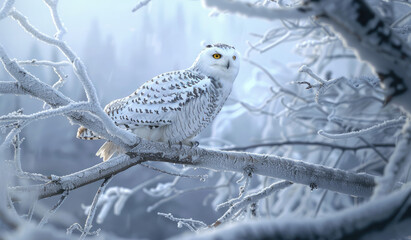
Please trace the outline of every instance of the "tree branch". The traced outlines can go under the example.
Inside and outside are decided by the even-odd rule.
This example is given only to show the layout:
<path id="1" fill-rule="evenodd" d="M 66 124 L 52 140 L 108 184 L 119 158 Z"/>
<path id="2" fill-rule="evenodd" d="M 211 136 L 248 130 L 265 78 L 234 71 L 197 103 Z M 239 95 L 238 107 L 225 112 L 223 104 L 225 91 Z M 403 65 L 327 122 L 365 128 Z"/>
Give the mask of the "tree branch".
<path id="1" fill-rule="evenodd" d="M 108 161 L 69 175 L 60 177 L 52 177 L 52 181 L 48 183 L 30 186 L 20 186 L 11 188 L 11 195 L 14 200 L 19 200 L 19 193 L 26 192 L 37 192 L 40 199 L 60 194 L 66 190 L 72 190 L 118 173 L 123 171 L 139 163 L 147 161 L 158 161 L 190 165 L 194 167 L 198 167 L 220 171 L 230 171 L 243 173 L 246 171 L 251 171 L 255 174 L 277 178 L 306 185 L 314 184 L 321 188 L 346 194 L 358 196 L 367 197 L 372 194 L 375 184 L 374 177 L 366 174 L 359 174 L 331 168 L 319 165 L 282 157 L 241 152 L 233 152 L 199 148 L 192 148 L 185 146 L 172 146 L 171 148 L 166 144 L 149 141 L 142 139 L 139 145 L 126 155 L 121 155 Z"/>
<path id="2" fill-rule="evenodd" d="M 372 148 L 372 147 L 368 145 L 352 146 L 346 146 L 335 144 L 328 143 L 324 142 L 299 141 L 285 141 L 283 142 L 272 142 L 256 144 L 245 146 L 239 147 L 235 147 L 223 148 L 220 150 L 231 151 L 243 151 L 260 147 L 270 147 L 288 145 L 297 145 L 312 146 L 310 145 L 317 146 L 326 147 L 344 150 L 353 151 Z M 373 144 L 374 147 L 389 148 L 391 148 L 395 147 L 395 144 L 386 143 L 383 143 L 379 144 Z"/>
<path id="3" fill-rule="evenodd" d="M 210 231 L 205 231 L 200 234 L 189 234 L 182 236 L 178 236 L 172 239 L 188 239 L 192 240 L 207 239 L 225 239 L 229 240 L 246 239 L 274 239 L 278 240 L 289 239 L 314 240 L 319 239 L 331 239 L 335 240 L 352 239 L 370 239 L 379 240 L 404 237 L 411 234 L 411 228 L 409 228 L 411 221 L 411 187 L 409 184 L 406 188 L 390 195 L 386 195 L 379 199 L 365 203 L 357 207 L 351 208 L 316 219 L 308 218 L 303 219 L 299 218 L 283 219 L 280 221 L 277 219 L 272 220 L 246 221 L 240 222 L 234 225 L 229 225 Z"/>

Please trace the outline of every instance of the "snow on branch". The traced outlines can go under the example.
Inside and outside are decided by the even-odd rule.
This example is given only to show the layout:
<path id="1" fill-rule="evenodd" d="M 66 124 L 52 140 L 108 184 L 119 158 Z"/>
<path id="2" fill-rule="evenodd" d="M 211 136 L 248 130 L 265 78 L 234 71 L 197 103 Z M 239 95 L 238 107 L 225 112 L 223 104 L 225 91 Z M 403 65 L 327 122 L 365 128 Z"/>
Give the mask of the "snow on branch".
<path id="1" fill-rule="evenodd" d="M 235 240 L 240 239 L 274 239 L 278 240 L 293 239 L 309 240 L 324 239 L 332 239 L 336 240 L 351 239 L 390 239 L 394 236 L 398 238 L 409 236 L 411 233 L 410 223 L 411 225 L 411 185 L 408 184 L 406 188 L 390 195 L 385 195 L 378 199 L 363 204 L 359 206 L 340 211 L 320 218 L 284 218 L 280 220 L 276 219 L 271 220 L 245 221 L 232 225 L 227 225 L 211 230 L 202 231 L 201 234 L 187 234 L 178 236 L 171 239 L 188 239 L 192 240 L 219 239 Z"/>
<path id="2" fill-rule="evenodd" d="M 190 166 L 216 170 L 219 171 L 228 171 L 244 173 L 246 171 L 250 171 L 254 174 L 277 178 L 309 186 L 314 183 L 320 188 L 328 189 L 332 191 L 358 196 L 370 196 L 373 191 L 375 184 L 374 177 L 364 174 L 358 174 L 283 157 L 250 153 L 221 151 L 217 150 L 198 148 L 183 147 L 175 146 L 169 147 L 168 144 L 153 142 L 142 139 L 139 145 L 125 155 L 121 155 L 106 162 L 100 163 L 90 168 L 68 175 L 60 177 L 55 177 L 54 180 L 46 184 L 42 184 L 24 187 L 23 186 L 10 188 L 12 197 L 17 200 L 21 192 L 37 192 L 40 199 L 60 194 L 66 190 L 71 190 L 116 174 L 142 162 L 151 161 L 156 161 L 190 165 Z"/>
<path id="3" fill-rule="evenodd" d="M 28 91 L 27 91 L 23 88 L 21 86 L 18 82 L 10 81 L 0 81 L 0 94 L 12 94 L 21 95 L 28 94 Z"/>
<path id="4" fill-rule="evenodd" d="M 167 214 L 158 212 L 157 214 L 171 220 L 172 221 L 177 222 L 178 229 L 184 226 L 188 228 L 189 230 L 193 232 L 197 232 L 200 229 L 204 229 L 208 227 L 204 222 L 196 220 L 193 220 L 191 217 L 190 219 L 178 218 L 175 217 L 170 213 Z"/>
<path id="5" fill-rule="evenodd" d="M 366 134 L 374 133 L 381 130 L 388 128 L 397 127 L 404 125 L 406 119 L 403 117 L 401 117 L 397 119 L 388 120 L 376 125 L 372 126 L 368 128 L 346 133 L 336 134 L 328 133 L 321 130 L 318 131 L 318 134 L 327 138 L 336 139 L 342 139 L 354 137 L 362 136 Z"/>
<path id="6" fill-rule="evenodd" d="M 0 59 L 8 73 L 17 81 L 16 83 L 12 82 L 0 82 L 0 93 L 28 94 L 45 102 L 54 108 L 68 105 L 73 103 L 73 101 L 56 89 L 42 82 L 19 65 L 16 60 L 11 60 L 6 53 L 2 45 L 0 43 Z M 123 139 L 130 135 L 130 133 L 126 132 L 126 136 L 122 135 L 125 131 L 115 126 L 113 122 L 109 119 L 109 124 L 114 125 L 114 129 L 118 130 L 113 136 L 106 128 L 101 120 L 94 115 L 87 112 L 81 112 L 72 111 L 65 114 L 72 122 L 77 123 L 92 130 L 107 139 L 109 139 L 117 144 L 126 148 L 129 147 L 124 143 Z M 126 141 L 126 143 L 134 142 L 134 139 L 130 142 Z M 123 136 L 123 138 L 117 137 L 119 136 Z M 136 138 L 132 135 L 132 139 Z M 92 108 L 95 108 L 95 103 Z M 105 117 L 108 117 L 104 112 Z"/>
<path id="7" fill-rule="evenodd" d="M 233 147 L 223 148 L 220 150 L 231 151 L 244 151 L 249 149 L 253 149 L 261 147 L 270 147 L 277 146 L 292 145 L 315 146 L 326 147 L 334 149 L 349 150 L 358 150 L 372 148 L 371 146 L 367 145 L 361 145 L 351 146 L 339 145 L 325 142 L 303 141 L 283 141 L 279 142 L 273 142 L 259 143 L 246 146 Z M 378 144 L 373 144 L 374 147 L 388 148 L 392 148 L 395 147 L 395 144 L 387 143 L 382 143 Z"/>
<path id="8" fill-rule="evenodd" d="M 94 106 L 93 110 L 93 114 L 97 116 L 104 124 L 106 129 L 110 135 L 119 137 L 122 141 L 128 145 L 134 145 L 137 140 L 136 136 L 125 130 L 117 127 L 111 119 L 103 110 L 99 102 L 96 91 L 89 77 L 84 64 L 64 41 L 50 37 L 42 33 L 29 23 L 28 19 L 26 17 L 16 10 L 12 10 L 9 14 L 14 19 L 29 33 L 34 37 L 44 42 L 57 47 L 69 60 L 72 63 L 74 71 L 82 84 L 87 96 L 88 101 Z M 55 5 L 49 5 L 50 8 L 55 8 Z M 3 52 L 5 54 L 3 49 L 0 54 Z"/>
<path id="9" fill-rule="evenodd" d="M 6 17 L 7 17 L 15 2 L 15 0 L 5 0 L 2 7 L 1 6 L 0 13 L 0 20 L 1 20 Z"/>
<path id="10" fill-rule="evenodd" d="M 67 31 L 62 22 L 59 16 L 57 9 L 57 5 L 59 0 L 44 0 L 44 1 L 49 8 L 55 26 L 57 30 L 57 33 L 55 34 L 55 38 L 59 40 L 61 40 L 63 36 Z"/>
<path id="11" fill-rule="evenodd" d="M 382 88 L 385 89 L 386 103 L 392 101 L 411 113 L 411 93 L 407 90 L 411 88 L 411 84 L 409 80 L 411 59 L 411 48 L 383 21 L 381 16 L 376 12 L 363 0 L 353 0 L 341 1 L 337 0 L 327 1 L 322 0 L 320 1 L 307 1 L 306 4 L 321 13 L 316 20 L 320 23 L 328 24 L 332 29 L 343 41 L 345 45 L 353 49 L 355 54 L 362 60 L 368 63 L 379 77 Z"/>
<path id="12" fill-rule="evenodd" d="M 54 62 L 45 60 L 41 60 L 33 59 L 32 60 L 18 61 L 18 64 L 21 65 L 25 65 L 42 66 L 58 67 L 63 66 L 71 66 L 71 63 L 66 61 Z"/>
<path id="13" fill-rule="evenodd" d="M 256 193 L 251 194 L 246 196 L 241 200 L 231 205 L 229 209 L 215 222 L 212 226 L 216 227 L 225 222 L 229 220 L 236 212 L 253 203 L 257 202 L 262 199 L 265 198 L 275 192 L 285 188 L 291 185 L 292 183 L 293 182 L 285 181 L 279 181 L 281 182 L 276 182 L 265 188 Z"/>
<path id="14" fill-rule="evenodd" d="M 302 6 L 297 8 L 287 9 L 269 8 L 262 6 L 257 6 L 250 3 L 234 0 L 202 0 L 203 4 L 207 7 L 215 9 L 221 12 L 225 12 L 234 13 L 249 17 L 256 17 L 263 18 L 268 20 L 285 19 L 295 19 L 304 18 L 314 14 L 313 9 Z"/>
<path id="15" fill-rule="evenodd" d="M 373 198 L 381 197 L 392 192 L 397 181 L 401 179 L 410 167 L 411 161 L 411 120 L 408 118 L 402 129 L 395 149 L 389 160 L 388 164 L 384 167 L 384 175 L 377 180 L 377 186 L 373 195 Z"/>
<path id="16" fill-rule="evenodd" d="M 222 12 L 239 13 L 246 16 L 252 16 L 270 20 L 292 18 L 303 18 L 311 16 L 315 16 L 315 22 L 330 26 L 333 31 L 342 39 L 345 45 L 353 49 L 355 54 L 362 60 L 368 63 L 379 77 L 382 88 L 385 89 L 386 103 L 392 102 L 402 107 L 409 113 L 411 113 L 411 93 L 407 90 L 411 88 L 411 83 L 408 76 L 411 76 L 411 49 L 382 19 L 378 13 L 373 11 L 364 0 L 347 0 L 343 1 L 337 0 L 307 0 L 299 7 L 283 9 L 274 9 L 263 6 L 256 6 L 245 2 L 230 0 L 203 0 L 204 5 L 211 8 L 215 8 Z"/>

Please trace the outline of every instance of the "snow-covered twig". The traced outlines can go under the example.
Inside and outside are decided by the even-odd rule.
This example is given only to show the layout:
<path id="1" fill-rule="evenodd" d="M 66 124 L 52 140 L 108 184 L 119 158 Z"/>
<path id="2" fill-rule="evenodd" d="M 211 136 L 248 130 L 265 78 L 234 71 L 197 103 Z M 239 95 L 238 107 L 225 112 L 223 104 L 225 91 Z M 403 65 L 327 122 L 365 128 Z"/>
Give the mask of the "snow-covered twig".
<path id="1" fill-rule="evenodd" d="M 245 239 L 302 239 L 306 240 L 325 239 L 343 240 L 344 239 L 384 239 L 391 238 L 394 233 L 397 238 L 405 237 L 411 235 L 411 228 L 408 227 L 411 221 L 411 216 L 409 213 L 411 210 L 411 185 L 408 185 L 402 190 L 365 203 L 359 206 L 344 210 L 319 218 L 314 219 L 305 217 L 284 219 L 267 219 L 256 221 L 246 221 L 233 225 L 227 225 L 198 234 L 193 234 L 171 238 L 174 240 L 181 240 L 220 239 L 230 240 Z"/>
<path id="2" fill-rule="evenodd" d="M 216 211 L 217 211 L 222 208 L 229 206 L 232 206 L 237 202 L 241 201 L 243 198 L 244 194 L 248 189 L 250 185 L 250 181 L 252 176 L 252 171 L 248 172 L 243 173 L 243 174 L 242 179 L 239 180 L 236 182 L 240 182 L 243 179 L 245 179 L 245 182 L 243 186 L 240 186 L 238 195 L 236 198 L 230 199 L 227 201 L 218 205 L 217 204 Z"/>
<path id="3" fill-rule="evenodd" d="M 101 185 L 97 191 L 92 203 L 84 226 L 82 230 L 82 233 L 79 239 L 81 240 L 85 239 L 88 235 L 91 235 L 98 234 L 99 229 L 95 232 L 90 232 L 92 227 L 92 223 L 94 218 L 97 206 L 98 201 L 101 195 L 105 188 L 111 180 L 113 176 L 109 176 L 111 177 L 106 178 Z"/>
<path id="4" fill-rule="evenodd" d="M 103 123 L 109 133 L 114 136 L 121 138 L 123 142 L 129 145 L 133 145 L 136 143 L 137 139 L 135 135 L 123 129 L 117 127 L 108 115 L 105 113 L 100 105 L 94 86 L 91 82 L 87 72 L 84 64 L 76 55 L 66 43 L 60 40 L 52 38 L 42 33 L 34 27 L 29 23 L 26 17 L 16 10 L 12 10 L 10 13 L 11 17 L 15 19 L 27 32 L 31 34 L 36 38 L 44 42 L 57 47 L 70 61 L 73 65 L 73 68 L 80 81 L 81 82 L 86 93 L 87 98 L 90 103 L 93 104 L 93 112 Z M 0 55 L 5 55 L 4 50 L 0 51 Z"/>
<path id="5" fill-rule="evenodd" d="M 410 153 L 411 147 L 411 120 L 408 118 L 401 131 L 396 147 L 387 164 L 384 169 L 384 175 L 377 180 L 377 186 L 375 189 L 373 196 L 374 199 L 381 196 L 386 195 L 392 192 L 398 180 L 400 180 L 403 176 L 403 175 L 410 166 L 411 162 L 411 157 Z"/>
<path id="6" fill-rule="evenodd" d="M 42 66 L 56 67 L 67 66 L 71 66 L 71 63 L 66 61 L 54 62 L 45 60 L 41 60 L 33 59 L 32 60 L 18 61 L 17 63 L 21 65 L 25 65 Z"/>
<path id="7" fill-rule="evenodd" d="M 7 17 L 9 13 L 13 7 L 13 6 L 15 2 L 15 0 L 5 0 L 2 7 L 1 6 L 0 13 L 0 20 L 4 19 L 3 18 Z"/>
<path id="8" fill-rule="evenodd" d="M 29 121 L 34 121 L 43 119 L 68 113 L 68 112 L 83 111 L 89 111 L 93 108 L 92 107 L 89 102 L 78 102 L 74 103 L 71 103 L 67 105 L 53 109 L 47 110 L 42 111 L 28 115 L 20 115 L 22 114 L 16 115 L 12 114 L 6 115 L 0 117 L 0 124 L 1 126 L 2 122 L 10 123 L 8 122 Z"/>
<path id="9" fill-rule="evenodd" d="M 196 220 L 191 219 L 193 218 L 188 219 L 182 218 L 177 218 L 175 217 L 170 213 L 167 214 L 159 212 L 157 214 L 160 216 L 162 216 L 171 220 L 172 221 L 177 222 L 178 229 L 179 228 L 183 227 L 181 226 L 186 226 L 189 230 L 193 232 L 197 232 L 198 230 L 207 228 L 208 227 L 204 222 Z"/>
<path id="10" fill-rule="evenodd" d="M 47 224 L 48 220 L 59 208 L 63 203 L 67 197 L 69 193 L 68 189 L 67 191 L 64 191 L 59 200 L 43 217 L 37 226 L 41 228 L 42 227 L 46 224 Z"/>
<path id="11" fill-rule="evenodd" d="M 282 9 L 268 8 L 263 6 L 259 6 L 253 5 L 249 3 L 235 0 L 203 0 L 203 4 L 207 7 L 211 8 L 216 9 L 221 12 L 227 12 L 240 14 L 249 17 L 255 17 L 264 18 L 269 20 L 284 19 L 294 19 L 305 18 L 316 13 L 312 9 L 301 6 L 301 7 L 294 9 Z"/>
<path id="12" fill-rule="evenodd" d="M 156 209 L 163 204 L 170 201 L 171 200 L 182 195 L 183 194 L 191 192 L 206 190 L 214 190 L 220 188 L 227 187 L 227 185 L 225 184 L 223 185 L 212 186 L 198 187 L 189 189 L 179 190 L 174 190 L 174 194 L 164 198 L 152 205 L 147 208 L 147 212 L 150 212 Z"/>
<path id="13" fill-rule="evenodd" d="M 355 131 L 347 133 L 335 134 L 324 132 L 325 131 L 319 129 L 318 134 L 325 137 L 333 139 L 342 139 L 355 137 L 362 136 L 366 134 L 369 134 L 374 133 L 383 129 L 395 127 L 398 127 L 404 125 L 406 119 L 403 117 L 399 117 L 401 118 L 384 121 L 383 123 L 382 123 L 372 126 L 368 128 Z"/>
<path id="14" fill-rule="evenodd" d="M 321 84 L 325 84 L 328 82 L 326 81 L 313 72 L 308 66 L 304 65 L 300 67 L 299 72 L 303 72 L 306 73 L 315 80 L 319 82 Z"/>
<path id="15" fill-rule="evenodd" d="M 57 33 L 55 34 L 55 38 L 59 40 L 61 40 L 63 36 L 67 31 L 62 22 L 59 16 L 57 9 L 57 5 L 59 0 L 44 0 L 44 1 L 49 8 L 55 26 L 57 30 Z"/>
<path id="16" fill-rule="evenodd" d="M 106 190 L 101 196 L 98 201 L 96 207 L 102 207 L 95 221 L 100 224 L 103 223 L 110 209 L 113 207 L 113 211 L 115 215 L 120 215 L 123 208 L 129 197 L 145 187 L 154 183 L 158 181 L 164 177 L 161 174 L 144 182 L 131 189 L 120 187 L 111 187 Z M 87 215 L 90 211 L 92 205 L 84 206 L 82 205 L 85 214 Z"/>
<path id="17" fill-rule="evenodd" d="M 13 140 L 14 150 L 14 161 L 16 173 L 17 176 L 23 178 L 28 178 L 36 181 L 47 182 L 50 180 L 45 176 L 41 174 L 37 173 L 33 173 L 25 172 L 22 170 L 21 163 L 21 143 L 22 143 L 24 139 L 20 139 L 20 138 L 19 134 L 16 134 Z"/>
<path id="18" fill-rule="evenodd" d="M 333 149 L 350 150 L 354 151 L 363 149 L 367 149 L 372 148 L 372 147 L 368 145 L 348 146 L 341 145 L 324 142 L 304 141 L 284 141 L 282 142 L 270 142 L 254 144 L 246 146 L 236 147 L 223 148 L 220 150 L 231 151 L 245 151 L 245 150 L 257 148 L 262 147 L 269 147 L 278 146 L 291 145 L 316 146 L 332 148 Z M 385 143 L 380 143 L 382 144 L 374 144 L 373 143 L 374 147 L 385 148 L 391 148 L 395 147 L 395 144 L 389 143 L 383 144 Z"/>
<path id="19" fill-rule="evenodd" d="M 263 198 L 267 197 L 273 193 L 289 186 L 293 183 L 292 182 L 286 181 L 279 181 L 281 182 L 276 182 L 256 193 L 250 194 L 244 197 L 242 200 L 238 201 L 231 206 L 212 226 L 216 227 L 222 223 L 223 223 L 230 219 L 230 217 L 238 211 L 250 204 L 258 201 L 262 199 Z"/>
<path id="20" fill-rule="evenodd" d="M 207 174 L 201 175 L 188 175 L 180 173 L 172 172 L 164 170 L 158 168 L 147 164 L 141 163 L 141 166 L 143 166 L 156 171 L 166 174 L 170 175 L 175 176 L 186 178 L 197 178 L 201 180 L 199 181 L 205 181 L 208 177 L 208 175 Z"/>

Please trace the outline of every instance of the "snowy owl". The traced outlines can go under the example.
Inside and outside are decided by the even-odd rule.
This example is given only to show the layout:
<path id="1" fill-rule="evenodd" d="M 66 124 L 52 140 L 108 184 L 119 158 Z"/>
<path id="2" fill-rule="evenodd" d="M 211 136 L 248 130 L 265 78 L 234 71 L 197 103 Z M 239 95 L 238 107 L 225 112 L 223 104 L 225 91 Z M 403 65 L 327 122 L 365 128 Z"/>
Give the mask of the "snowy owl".
<path id="1" fill-rule="evenodd" d="M 239 54 L 234 47 L 224 44 L 212 44 L 202 50 L 190 68 L 161 74 L 146 82 L 133 93 L 125 98 L 115 100 L 108 104 L 104 109 L 117 126 L 131 131 L 139 137 L 154 141 L 165 142 L 171 144 L 195 145 L 192 139 L 214 119 L 221 109 L 231 91 L 233 83 L 239 71 Z M 102 157 L 105 162 L 115 154 L 123 150 L 108 140 L 98 151 L 96 155 Z M 77 134 L 77 138 L 89 140 L 100 139 L 100 137 L 84 127 L 79 127 Z"/>

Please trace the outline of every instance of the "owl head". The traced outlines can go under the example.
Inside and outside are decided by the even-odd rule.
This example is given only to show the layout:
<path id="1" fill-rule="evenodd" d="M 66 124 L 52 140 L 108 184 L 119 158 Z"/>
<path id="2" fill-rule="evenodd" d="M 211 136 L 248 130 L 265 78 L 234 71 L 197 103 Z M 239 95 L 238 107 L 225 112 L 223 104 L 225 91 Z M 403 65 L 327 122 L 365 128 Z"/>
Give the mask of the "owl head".
<path id="1" fill-rule="evenodd" d="M 234 81 L 238 73 L 240 65 L 240 56 L 238 52 L 234 47 L 224 44 L 214 44 L 212 45 L 207 45 L 205 49 L 200 52 L 194 63 L 192 67 L 193 68 L 209 76 L 214 78 L 223 80 Z"/>

